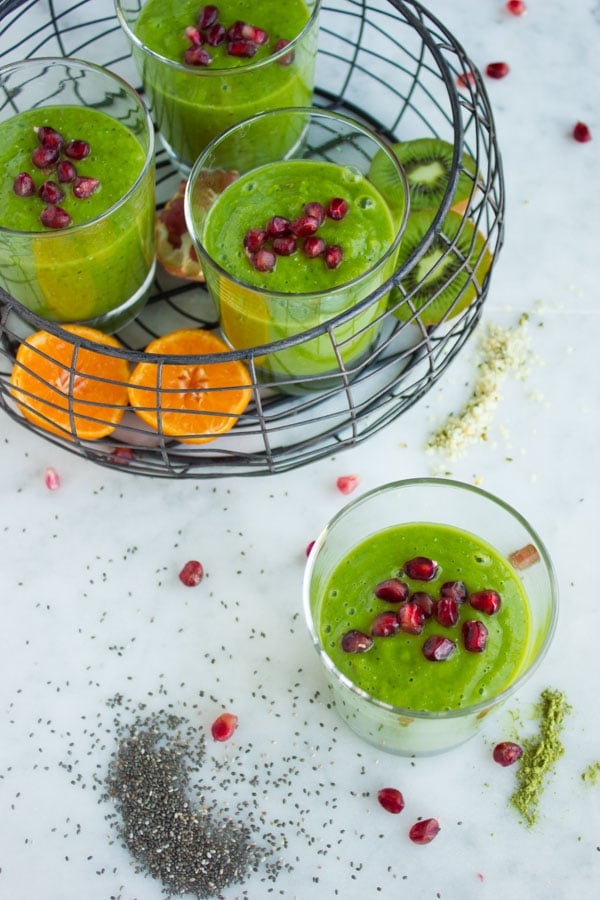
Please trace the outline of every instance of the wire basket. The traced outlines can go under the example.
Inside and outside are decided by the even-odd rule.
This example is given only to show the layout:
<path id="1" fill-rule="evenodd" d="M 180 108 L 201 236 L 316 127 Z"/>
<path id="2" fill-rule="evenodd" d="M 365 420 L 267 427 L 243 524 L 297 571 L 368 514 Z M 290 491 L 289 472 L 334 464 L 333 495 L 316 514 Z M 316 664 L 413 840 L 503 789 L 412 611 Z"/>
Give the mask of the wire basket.
<path id="1" fill-rule="evenodd" d="M 380 317 L 378 342 L 360 362 L 346 367 L 335 331 L 357 308 L 290 339 L 217 356 L 152 356 L 157 366 L 186 363 L 199 366 L 224 359 L 242 361 L 250 375 L 251 401 L 229 432 L 214 437 L 199 426 L 202 443 L 167 435 L 160 428 L 150 429 L 128 408 L 114 432 L 97 440 L 83 440 L 73 427 L 49 430 L 47 421 L 26 417 L 28 398 L 22 394 L 17 404 L 9 381 L 18 348 L 25 335 L 40 329 L 74 344 L 73 361 L 62 380 L 60 401 L 73 425 L 76 415 L 93 423 L 102 422 L 106 405 L 89 401 L 83 411 L 71 392 L 77 376 L 75 361 L 87 350 L 108 354 L 107 347 L 68 334 L 60 325 L 37 317 L 5 292 L 0 291 L 0 405 L 9 416 L 54 444 L 101 465 L 146 476 L 201 478 L 274 473 L 290 470 L 367 440 L 418 401 L 438 380 L 473 332 L 480 316 L 494 265 L 503 241 L 504 184 L 492 113 L 481 76 L 453 35 L 416 0 L 330 0 L 321 7 L 314 104 L 359 119 L 388 141 L 437 136 L 454 147 L 451 177 L 444 197 L 419 245 L 382 286 L 359 305 L 366 308 L 394 288 L 408 314 L 399 319 L 391 307 Z M 29 2 L 0 2 L 1 64 L 38 56 L 76 57 L 105 66 L 135 85 L 139 84 L 126 42 L 109 0 Z M 420 260 L 439 236 L 461 174 L 465 151 L 476 161 L 477 173 L 462 216 L 478 236 L 479 260 L 485 254 L 490 261 L 483 278 L 469 253 L 463 257 L 464 292 L 469 291 L 470 303 L 456 316 L 453 309 L 433 326 L 414 301 L 427 276 L 418 277 Z M 116 352 L 132 367 L 149 357 L 143 352 L 152 339 L 181 327 L 219 331 L 214 308 L 202 284 L 173 278 L 158 267 L 149 301 L 141 314 L 116 335 L 124 349 Z M 317 390 L 282 390 L 260 383 L 256 360 L 323 335 L 331 342 L 340 369 Z M 160 148 L 156 160 L 158 209 L 176 192 L 181 178 Z M 29 13 L 36 6 L 36 28 L 32 31 Z M 451 239 L 443 253 L 459 253 Z M 210 396 L 202 408 L 210 413 Z"/>

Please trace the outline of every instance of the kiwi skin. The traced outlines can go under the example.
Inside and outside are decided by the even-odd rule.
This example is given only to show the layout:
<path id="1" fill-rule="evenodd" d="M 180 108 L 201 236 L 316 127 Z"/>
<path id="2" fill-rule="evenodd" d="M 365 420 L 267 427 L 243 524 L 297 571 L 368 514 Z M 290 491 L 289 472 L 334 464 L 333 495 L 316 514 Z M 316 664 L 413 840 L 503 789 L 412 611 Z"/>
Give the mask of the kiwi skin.
<path id="1" fill-rule="evenodd" d="M 438 138 L 421 138 L 392 144 L 391 149 L 404 169 L 408 181 L 411 212 L 438 209 L 444 197 L 452 169 L 453 145 Z M 475 160 L 468 154 L 464 152 L 461 162 L 461 169 L 452 203 L 452 208 L 466 205 L 473 191 L 477 178 L 477 166 Z M 379 151 L 373 159 L 369 173 L 369 178 L 385 197 L 388 180 L 393 177 L 392 168 L 383 151 Z"/>
<path id="2" fill-rule="evenodd" d="M 438 229 L 429 248 L 402 280 L 400 287 L 392 290 L 389 303 L 393 313 L 400 321 L 412 320 L 416 309 L 420 321 L 426 328 L 454 318 L 472 303 L 478 295 L 492 262 L 492 253 L 487 249 L 485 239 L 472 222 L 452 210 Z M 410 256 L 422 242 L 432 223 L 432 212 L 416 212 L 409 216 L 398 254 L 397 269 L 401 268 Z"/>

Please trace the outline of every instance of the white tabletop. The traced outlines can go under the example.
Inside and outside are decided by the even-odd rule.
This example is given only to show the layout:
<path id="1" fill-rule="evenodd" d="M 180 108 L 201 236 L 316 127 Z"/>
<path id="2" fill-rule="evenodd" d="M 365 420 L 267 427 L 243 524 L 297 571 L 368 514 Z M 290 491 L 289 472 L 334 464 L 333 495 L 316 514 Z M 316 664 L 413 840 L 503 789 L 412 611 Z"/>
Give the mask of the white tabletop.
<path id="1" fill-rule="evenodd" d="M 598 281 L 600 126 L 598 118 L 600 4 L 529 0 L 526 17 L 507 16 L 502 0 L 430 0 L 428 6 L 451 30 L 478 66 L 504 59 L 511 67 L 506 79 L 486 82 L 496 121 L 507 186 L 506 236 L 481 323 L 513 327 L 526 312 L 532 359 L 525 381 L 507 379 L 487 437 L 454 460 L 424 450 L 436 427 L 468 400 L 477 372 L 477 336 L 471 339 L 437 386 L 409 411 L 361 446 L 289 473 L 252 478 L 197 480 L 152 479 L 100 468 L 43 440 L 3 415 L 0 484 L 1 586 L 0 897 L 10 900 L 160 900 L 161 884 L 138 873 L 106 820 L 115 810 L 102 795 L 102 782 L 116 741 L 110 699 L 120 692 L 125 707 L 172 708 L 204 730 L 223 708 L 238 714 L 240 726 L 229 744 L 208 743 L 207 779 L 214 778 L 214 759 L 237 759 L 256 779 L 255 813 L 281 840 L 282 872 L 273 884 L 260 871 L 222 896 L 309 898 L 409 897 L 413 900 L 485 900 L 502 896 L 560 898 L 596 897 L 600 866 L 600 788 L 581 778 L 585 768 L 600 758 L 598 691 L 598 575 L 600 407 Z M 391 480 L 434 472 L 480 485 L 517 507 L 541 534 L 553 558 L 560 586 L 561 614 L 555 641 L 543 664 L 521 692 L 468 743 L 444 755 L 412 760 L 378 752 L 352 735 L 329 705 L 322 673 L 301 619 L 301 587 L 306 545 L 347 499 L 335 488 L 338 475 L 356 474 L 361 492 Z M 534 731 L 533 706 L 546 686 L 564 691 L 572 707 L 563 735 L 565 753 L 548 780 L 536 826 L 527 829 L 508 803 L 516 773 L 493 763 L 490 749 L 499 739 Z M 407 829 L 420 816 L 439 816 L 442 831 L 427 848 L 410 843 Z M 407 807 L 395 818 L 379 808 L 375 795 L 382 785 L 401 788 Z M 195 588 L 183 587 L 177 573 L 189 558 L 202 560 L 207 577 Z M 570 137 L 575 121 L 587 121 L 594 139 L 582 145 Z M 235 802 L 235 787 L 220 786 L 213 800 L 223 806 Z M 60 474 L 60 489 L 50 492 L 43 477 L 50 465 Z"/>

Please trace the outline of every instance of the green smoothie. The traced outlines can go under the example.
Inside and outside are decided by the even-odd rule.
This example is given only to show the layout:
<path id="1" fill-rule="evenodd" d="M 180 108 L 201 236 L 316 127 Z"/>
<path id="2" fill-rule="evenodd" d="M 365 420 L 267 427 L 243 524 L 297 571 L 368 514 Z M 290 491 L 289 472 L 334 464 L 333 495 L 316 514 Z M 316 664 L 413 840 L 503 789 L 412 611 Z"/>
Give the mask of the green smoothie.
<path id="1" fill-rule="evenodd" d="M 206 252 L 231 278 L 210 266 L 206 267 L 207 284 L 218 301 L 223 332 L 236 349 L 257 346 L 298 335 L 345 312 L 376 289 L 393 272 L 394 254 L 388 254 L 397 236 L 397 226 L 384 199 L 374 186 L 354 168 L 309 160 L 292 160 L 257 168 L 239 177 L 216 199 L 204 221 L 199 235 Z M 347 201 L 347 213 L 338 221 L 326 215 L 315 236 L 322 239 L 327 247 L 341 247 L 342 259 L 338 266 L 329 268 L 323 255 L 310 258 L 304 251 L 303 238 L 298 238 L 296 250 L 289 255 L 278 255 L 272 272 L 259 271 L 244 248 L 244 237 L 251 229 L 264 228 L 274 215 L 295 222 L 302 214 L 306 204 L 319 203 L 325 210 L 334 197 Z M 337 367 L 337 359 L 328 333 L 264 358 L 263 366 L 274 374 L 300 377 L 330 372 Z M 345 364 L 361 357 L 370 348 L 378 329 L 372 323 L 385 311 L 385 297 L 335 328 L 335 336 Z"/>
<path id="2" fill-rule="evenodd" d="M 0 282 L 7 291 L 32 311 L 48 319 L 62 321 L 93 320 L 121 306 L 137 294 L 148 280 L 154 262 L 154 168 L 149 165 L 143 180 L 122 204 L 122 199 L 129 193 L 144 170 L 146 151 L 136 136 L 119 121 L 95 109 L 75 106 L 52 106 L 26 111 L 0 123 L 0 189 L 4 198 L 0 210 Z M 82 198 L 75 196 L 73 183 L 61 183 L 55 168 L 39 169 L 31 163 L 32 152 L 40 145 L 34 128 L 49 126 L 59 132 L 66 142 L 78 139 L 89 143 L 89 155 L 74 163 L 78 176 L 97 178 L 99 185 L 90 195 Z M 69 216 L 69 226 L 58 229 L 46 227 L 39 218 L 47 203 L 38 196 L 42 183 L 49 180 L 58 185 L 63 195 L 58 204 Z M 29 173 L 36 185 L 32 196 L 18 196 L 12 186 L 20 173 Z"/>
<path id="3" fill-rule="evenodd" d="M 210 64 L 199 66 L 184 63 L 184 53 L 191 45 L 185 29 L 195 27 L 202 5 L 195 0 L 176 2 L 164 0 L 147 0 L 136 19 L 122 13 L 131 32 L 132 52 L 142 78 L 161 136 L 182 169 L 189 169 L 198 155 L 211 140 L 235 123 L 264 110 L 293 106 L 311 106 L 317 38 L 317 18 L 312 1 L 309 5 L 303 0 L 264 0 L 259 4 L 246 0 L 227 0 L 218 6 L 218 23 L 227 29 L 237 21 L 262 29 L 269 39 L 259 46 L 251 57 L 230 54 L 227 39 L 214 46 L 206 42 L 208 29 L 204 30 L 202 47 L 210 57 Z M 289 54 L 274 56 L 281 41 L 295 41 Z"/>
<path id="4" fill-rule="evenodd" d="M 370 536 L 337 565 L 326 585 L 315 618 L 323 648 L 340 672 L 360 688 L 379 700 L 408 710 L 434 712 L 462 709 L 494 698 L 517 678 L 525 666 L 530 628 L 529 603 L 520 580 L 509 563 L 490 546 L 471 534 L 449 526 L 420 522 L 393 527 Z M 473 608 L 468 600 L 460 605 L 459 622 L 451 627 L 442 626 L 433 616 L 426 619 L 421 635 L 400 631 L 388 637 L 375 637 L 371 649 L 361 653 L 346 653 L 341 646 L 342 636 L 353 628 L 368 634 L 375 616 L 384 610 L 398 610 L 398 606 L 378 598 L 374 592 L 376 585 L 390 578 L 399 578 L 409 586 L 411 594 L 416 591 L 428 592 L 437 599 L 442 583 L 457 580 L 464 581 L 469 594 L 491 588 L 501 594 L 502 604 L 497 614 L 488 615 Z M 484 652 L 468 652 L 461 642 L 461 625 L 465 620 L 482 620 L 489 631 Z M 436 578 L 427 582 L 413 580 L 402 573 L 404 562 L 417 556 L 431 557 L 439 564 Z M 425 658 L 421 647 L 430 635 L 441 635 L 456 641 L 456 649 L 449 658 L 436 662 Z"/>

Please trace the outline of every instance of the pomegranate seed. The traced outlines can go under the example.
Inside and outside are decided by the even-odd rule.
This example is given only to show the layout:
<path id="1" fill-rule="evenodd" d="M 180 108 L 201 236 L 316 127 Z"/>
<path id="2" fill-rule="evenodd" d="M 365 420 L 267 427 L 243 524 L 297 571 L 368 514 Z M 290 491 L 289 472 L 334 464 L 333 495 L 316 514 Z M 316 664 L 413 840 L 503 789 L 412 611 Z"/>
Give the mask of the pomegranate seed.
<path id="1" fill-rule="evenodd" d="M 226 29 L 221 23 L 215 23 L 205 32 L 205 40 L 208 45 L 214 47 L 221 45 L 224 41 L 226 36 Z"/>
<path id="2" fill-rule="evenodd" d="M 199 47 L 203 42 L 203 37 L 199 30 L 193 26 L 189 26 L 185 28 L 185 35 L 194 47 Z"/>
<path id="3" fill-rule="evenodd" d="M 370 627 L 370 635 L 374 637 L 387 637 L 395 635 L 400 629 L 400 624 L 395 613 L 391 611 L 385 611 L 376 615 Z"/>
<path id="4" fill-rule="evenodd" d="M 429 619 L 433 614 L 435 603 L 433 596 L 427 592 L 417 591 L 411 595 L 411 602 L 415 603 L 422 611 L 425 617 Z"/>
<path id="5" fill-rule="evenodd" d="M 239 40 L 243 38 L 243 30 L 245 23 L 240 20 L 236 20 L 227 28 L 226 35 L 228 40 L 232 41 Z"/>
<path id="6" fill-rule="evenodd" d="M 374 592 L 377 597 L 388 602 L 399 603 L 404 602 L 408 599 L 409 591 L 408 585 L 396 578 L 392 578 L 381 582 L 376 586 Z"/>
<path id="7" fill-rule="evenodd" d="M 205 67 L 210 65 L 212 61 L 212 58 L 208 52 L 201 46 L 188 48 L 183 55 L 183 60 L 186 65 L 198 67 Z"/>
<path id="8" fill-rule="evenodd" d="M 324 254 L 326 247 L 326 243 L 324 239 L 315 235 L 313 235 L 306 238 L 303 244 L 303 250 L 306 256 L 310 258 L 315 258 Z"/>
<path id="9" fill-rule="evenodd" d="M 232 713 L 226 712 L 218 716 L 211 725 L 211 733 L 214 740 L 222 742 L 231 738 L 238 725 L 238 717 Z"/>
<path id="10" fill-rule="evenodd" d="M 60 183 L 68 183 L 73 182 L 77 175 L 77 171 L 73 163 L 67 160 L 62 160 L 58 162 L 56 169 L 57 178 Z"/>
<path id="11" fill-rule="evenodd" d="M 57 183 L 50 181 L 44 181 L 40 187 L 38 193 L 43 202 L 51 204 L 58 204 L 64 197 L 64 193 Z"/>
<path id="12" fill-rule="evenodd" d="M 347 632 L 342 636 L 341 643 L 342 650 L 347 653 L 361 653 L 369 651 L 374 643 L 372 638 L 363 632 L 354 629 Z"/>
<path id="13" fill-rule="evenodd" d="M 244 246 L 250 253 L 254 253 L 264 245 L 268 237 L 267 233 L 264 229 L 252 228 L 247 231 L 243 242 Z"/>
<path id="14" fill-rule="evenodd" d="M 184 585 L 190 587 L 197 586 L 202 580 L 204 576 L 204 570 L 202 564 L 196 560 L 191 560 L 187 562 L 179 573 L 179 579 Z"/>
<path id="15" fill-rule="evenodd" d="M 400 606 L 397 615 L 400 628 L 403 632 L 410 634 L 417 635 L 421 633 L 424 627 L 425 615 L 420 606 L 412 601 L 408 601 Z"/>
<path id="16" fill-rule="evenodd" d="M 582 143 L 589 142 L 592 138 L 591 132 L 588 126 L 584 123 L 579 121 L 575 125 L 573 129 L 573 136 L 576 141 Z"/>
<path id="17" fill-rule="evenodd" d="M 442 584 L 440 590 L 440 595 L 446 597 L 452 597 L 459 605 L 466 601 L 467 595 L 467 588 L 463 581 L 449 581 Z"/>
<path id="18" fill-rule="evenodd" d="M 281 56 L 277 61 L 278 64 L 284 66 L 288 66 L 292 64 L 295 58 L 295 51 L 291 50 L 290 52 Z M 276 42 L 274 49 L 274 53 L 278 53 L 289 45 L 290 41 L 285 39 L 281 39 Z"/>
<path id="19" fill-rule="evenodd" d="M 524 14 L 527 9 L 524 0 L 507 0 L 506 4 L 506 8 L 509 13 L 515 16 L 520 16 Z"/>
<path id="20" fill-rule="evenodd" d="M 60 486 L 60 477 L 57 471 L 54 467 L 47 467 L 44 474 L 45 484 L 48 489 L 52 491 L 57 490 Z"/>
<path id="21" fill-rule="evenodd" d="M 275 253 L 282 256 L 289 256 L 296 252 L 297 246 L 295 238 L 290 235 L 288 236 L 284 236 L 273 239 L 272 246 Z"/>
<path id="22" fill-rule="evenodd" d="M 264 272 L 270 272 L 275 268 L 276 262 L 276 255 L 270 250 L 266 248 L 261 248 L 256 253 L 251 256 L 251 260 L 252 264 L 257 271 Z"/>
<path id="23" fill-rule="evenodd" d="M 495 62 L 487 65 L 486 69 L 486 73 L 490 78 L 497 79 L 501 79 L 505 77 L 509 72 L 509 68 L 507 63 L 503 62 Z"/>
<path id="24" fill-rule="evenodd" d="M 398 814 L 404 809 L 405 803 L 402 793 L 397 789 L 388 787 L 379 790 L 377 797 L 380 804 L 387 812 L 394 814 Z"/>
<path id="25" fill-rule="evenodd" d="M 343 249 L 338 245 L 331 245 L 326 248 L 324 255 L 325 264 L 327 268 L 333 270 L 338 268 L 341 264 L 343 260 Z"/>
<path id="26" fill-rule="evenodd" d="M 319 221 L 316 217 L 308 215 L 301 215 L 291 224 L 291 229 L 296 236 L 301 237 L 307 237 L 315 234 L 319 227 Z"/>
<path id="27" fill-rule="evenodd" d="M 244 22 L 241 29 L 241 38 L 251 42 L 259 46 L 261 46 L 268 42 L 269 36 L 265 30 Z"/>
<path id="28" fill-rule="evenodd" d="M 61 150 L 64 144 L 64 139 L 62 135 L 50 126 L 39 126 L 41 127 L 33 128 L 41 145 L 49 148 Z"/>
<path id="29" fill-rule="evenodd" d="M 72 190 L 75 197 L 79 199 L 87 199 L 99 188 L 100 184 L 99 180 L 91 177 L 77 176 L 74 181 Z"/>
<path id="30" fill-rule="evenodd" d="M 68 227 L 72 221 L 69 213 L 59 206 L 53 205 L 49 205 L 44 208 L 40 215 L 40 221 L 45 226 L 54 229 L 60 229 Z"/>
<path id="31" fill-rule="evenodd" d="M 305 554 L 307 558 L 312 550 L 312 549 L 315 544 L 315 540 L 311 540 L 305 549 Z"/>
<path id="32" fill-rule="evenodd" d="M 343 219 L 347 213 L 349 208 L 348 202 L 342 198 L 335 197 L 330 200 L 326 210 L 326 214 L 330 219 L 338 221 Z"/>
<path id="33" fill-rule="evenodd" d="M 110 455 L 109 460 L 113 463 L 125 465 L 134 460 L 135 457 L 134 452 L 131 448 L 125 447 L 116 447 Z"/>
<path id="34" fill-rule="evenodd" d="M 280 216 L 273 216 L 268 222 L 266 228 L 269 235 L 274 238 L 288 235 L 291 231 L 291 224 L 288 219 Z"/>
<path id="35" fill-rule="evenodd" d="M 409 833 L 410 840 L 417 844 L 428 844 L 436 837 L 440 830 L 439 820 L 436 818 L 429 818 L 417 822 L 410 828 Z"/>
<path id="36" fill-rule="evenodd" d="M 523 547 L 509 554 L 508 559 L 512 566 L 519 570 L 525 569 L 540 561 L 540 556 L 536 547 L 532 544 L 528 544 Z"/>
<path id="37" fill-rule="evenodd" d="M 462 73 L 457 77 L 456 82 L 459 89 L 464 89 L 471 86 L 475 83 L 475 75 L 471 72 L 465 72 L 467 73 Z"/>
<path id="38" fill-rule="evenodd" d="M 504 767 L 511 765 L 519 760 L 523 753 L 522 747 L 516 743 L 509 741 L 499 742 L 494 748 L 493 753 L 493 760 Z"/>
<path id="39" fill-rule="evenodd" d="M 21 172 L 16 177 L 13 183 L 13 191 L 17 196 L 24 197 L 32 196 L 35 192 L 35 184 L 33 178 L 26 172 Z"/>
<path id="40" fill-rule="evenodd" d="M 426 557 L 418 556 L 406 561 L 403 568 L 404 574 L 411 579 L 421 581 L 431 581 L 436 577 L 439 567 L 436 561 Z"/>
<path id="41" fill-rule="evenodd" d="M 486 648 L 488 636 L 488 631 L 484 623 L 478 620 L 466 620 L 462 626 L 462 633 L 464 646 L 467 651 L 478 653 L 483 652 Z"/>
<path id="42" fill-rule="evenodd" d="M 358 487 L 360 480 L 358 475 L 347 475 L 338 477 L 336 481 L 336 488 L 342 493 L 346 495 L 351 493 Z"/>
<path id="43" fill-rule="evenodd" d="M 48 147 L 44 145 L 41 145 L 35 148 L 31 156 L 31 163 L 37 168 L 42 169 L 46 169 L 50 168 L 56 164 L 59 158 L 59 148 Z"/>
<path id="44" fill-rule="evenodd" d="M 252 58 L 256 53 L 259 47 L 255 43 L 245 40 L 236 40 L 234 41 L 228 41 L 227 46 L 227 51 L 228 55 L 241 58 Z"/>
<path id="45" fill-rule="evenodd" d="M 454 652 L 456 648 L 455 642 L 448 638 L 440 635 L 431 635 L 424 643 L 422 647 L 423 655 L 429 660 L 434 662 L 447 660 Z"/>
<path id="46" fill-rule="evenodd" d="M 434 609 L 434 615 L 439 624 L 445 627 L 452 627 L 457 624 L 459 617 L 459 607 L 455 600 L 451 597 L 442 596 L 436 601 Z"/>
<path id="47" fill-rule="evenodd" d="M 87 141 L 78 139 L 69 142 L 64 149 L 65 155 L 71 159 L 78 161 L 82 160 L 88 157 L 90 152 L 90 146 Z"/>
<path id="48" fill-rule="evenodd" d="M 213 5 L 205 5 L 200 10 L 197 17 L 197 27 L 200 29 L 204 29 L 210 27 L 216 22 L 219 14 L 218 8 Z"/>
<path id="49" fill-rule="evenodd" d="M 499 611 L 501 604 L 501 598 L 498 592 L 492 589 L 488 589 L 473 593 L 469 597 L 469 604 L 475 609 L 488 615 L 494 615 Z"/>
<path id="50" fill-rule="evenodd" d="M 303 211 L 304 215 L 317 219 L 319 227 L 322 224 L 325 218 L 325 209 L 321 203 L 315 201 L 304 204 Z"/>

